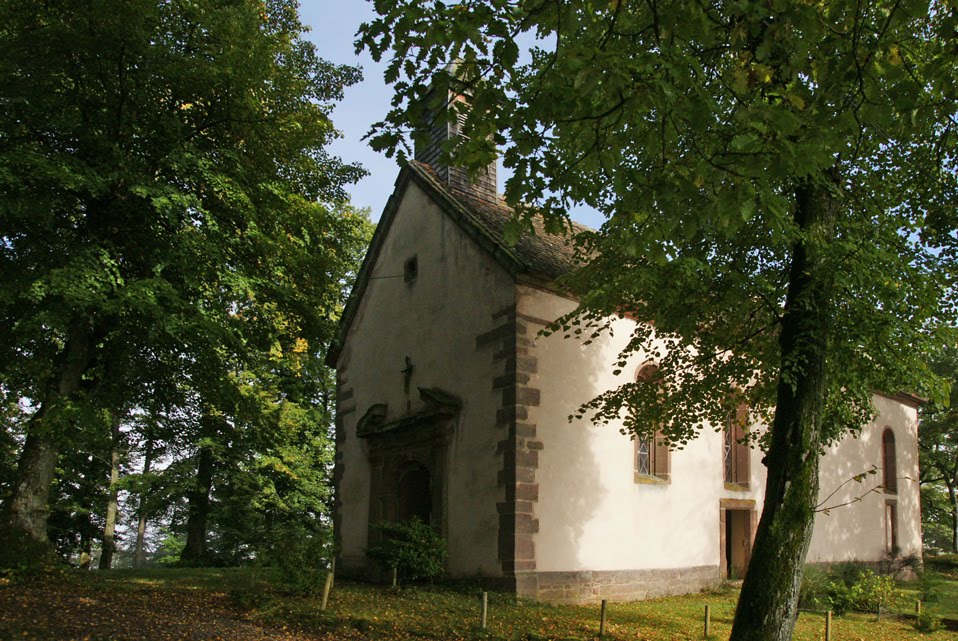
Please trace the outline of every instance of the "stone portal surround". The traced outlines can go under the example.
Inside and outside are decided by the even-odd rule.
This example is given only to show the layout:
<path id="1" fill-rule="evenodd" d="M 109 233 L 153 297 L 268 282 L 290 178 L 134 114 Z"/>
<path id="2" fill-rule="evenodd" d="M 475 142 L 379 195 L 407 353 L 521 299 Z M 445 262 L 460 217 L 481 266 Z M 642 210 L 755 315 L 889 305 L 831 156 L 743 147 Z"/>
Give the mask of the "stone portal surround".
<path id="1" fill-rule="evenodd" d="M 492 381 L 493 389 L 501 392 L 501 407 L 496 411 L 495 428 L 502 438 L 497 443 L 497 452 L 502 458 L 498 479 L 499 486 L 503 488 L 503 500 L 496 505 L 499 517 L 498 540 L 498 556 L 504 577 L 514 581 L 516 591 L 522 594 L 536 568 L 536 559 L 533 537 L 540 527 L 534 513 L 539 489 L 536 479 L 539 452 L 544 444 L 536 439 L 536 424 L 529 422 L 529 409 L 539 405 L 540 391 L 527 385 L 537 370 L 535 331 L 528 327 L 530 320 L 517 314 L 515 306 L 510 306 L 492 315 L 495 328 L 477 337 L 476 346 L 478 350 L 492 348 L 493 364 L 501 367 L 501 374 Z"/>

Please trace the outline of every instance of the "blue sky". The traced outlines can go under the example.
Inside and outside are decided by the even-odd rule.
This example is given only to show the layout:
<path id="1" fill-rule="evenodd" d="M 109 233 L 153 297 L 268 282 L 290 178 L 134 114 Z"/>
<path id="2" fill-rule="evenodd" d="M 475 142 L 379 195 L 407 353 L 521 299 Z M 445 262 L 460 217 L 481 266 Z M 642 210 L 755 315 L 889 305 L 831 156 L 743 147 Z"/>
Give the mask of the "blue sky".
<path id="1" fill-rule="evenodd" d="M 333 151 L 345 160 L 360 163 L 370 172 L 369 176 L 350 188 L 353 204 L 370 208 L 373 220 L 377 220 L 392 189 L 398 170 L 396 161 L 374 151 L 362 139 L 373 123 L 382 119 L 388 110 L 392 91 L 382 80 L 383 65 L 377 65 L 366 52 L 358 57 L 354 52 L 355 34 L 361 23 L 372 19 L 374 15 L 372 3 L 364 0 L 303 0 L 301 6 L 301 20 L 312 29 L 308 36 L 315 44 L 320 56 L 332 62 L 362 66 L 364 81 L 346 90 L 345 99 L 338 105 L 333 114 L 334 123 L 344 136 L 334 144 Z"/>
<path id="2" fill-rule="evenodd" d="M 349 189 L 354 205 L 370 208 L 372 219 L 377 222 L 392 188 L 399 169 L 395 160 L 373 151 L 362 139 L 373 123 L 382 120 L 388 110 L 392 91 L 383 81 L 383 65 L 375 63 L 367 53 L 356 55 L 354 49 L 355 34 L 361 24 L 374 18 L 373 4 L 364 0 L 301 0 L 301 20 L 312 29 L 307 38 L 316 43 L 319 56 L 337 63 L 359 65 L 363 70 L 364 78 L 362 82 L 346 90 L 345 99 L 338 105 L 333 114 L 334 123 L 344 136 L 333 145 L 333 151 L 345 160 L 362 164 L 371 174 Z M 593 227 L 599 226 L 603 219 L 596 213 L 579 207 L 571 216 L 577 221 Z M 500 192 L 506 176 L 500 165 L 498 174 Z"/>

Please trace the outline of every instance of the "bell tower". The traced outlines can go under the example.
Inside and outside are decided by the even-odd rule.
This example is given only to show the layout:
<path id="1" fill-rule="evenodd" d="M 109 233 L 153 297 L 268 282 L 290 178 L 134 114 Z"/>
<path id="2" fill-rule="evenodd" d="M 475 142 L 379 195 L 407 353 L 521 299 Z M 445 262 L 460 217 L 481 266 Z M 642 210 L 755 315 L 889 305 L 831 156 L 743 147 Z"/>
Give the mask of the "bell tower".
<path id="1" fill-rule="evenodd" d="M 485 167 L 474 177 L 470 177 L 466 169 L 442 163 L 442 148 L 449 141 L 455 141 L 464 136 L 462 130 L 465 114 L 462 110 L 463 105 L 468 106 L 469 100 L 467 93 L 451 88 L 454 81 L 450 75 L 450 79 L 440 86 L 434 86 L 426 100 L 439 102 L 439 108 L 427 114 L 427 142 L 417 141 L 415 152 L 415 160 L 430 165 L 436 172 L 442 181 L 456 190 L 467 194 L 477 199 L 493 203 L 499 202 L 496 187 L 497 176 L 495 160 Z M 437 101 L 437 94 L 445 95 L 445 101 Z M 455 117 L 449 119 L 448 112 L 456 112 Z"/>

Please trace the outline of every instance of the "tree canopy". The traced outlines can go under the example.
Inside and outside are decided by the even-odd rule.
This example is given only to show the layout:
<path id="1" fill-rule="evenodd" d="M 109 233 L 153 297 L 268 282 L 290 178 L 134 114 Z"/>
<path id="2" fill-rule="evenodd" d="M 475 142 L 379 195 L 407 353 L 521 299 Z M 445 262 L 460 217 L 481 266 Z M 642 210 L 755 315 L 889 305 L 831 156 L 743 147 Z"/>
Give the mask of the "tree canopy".
<path id="1" fill-rule="evenodd" d="M 17 476 L 5 508 L 5 533 L 44 542 L 48 493 L 59 451 L 92 441 L 85 432 L 105 423 L 102 413 L 122 413 L 134 406 L 177 407 L 189 391 L 215 406 L 233 407 L 242 402 L 244 384 L 290 374 L 283 356 L 303 352 L 311 359 L 324 350 L 334 331 L 345 281 L 368 234 L 368 220 L 345 205 L 344 185 L 360 177 L 364 171 L 329 154 L 325 146 L 338 135 L 329 118 L 332 105 L 361 74 L 356 68 L 324 62 L 304 38 L 295 1 L 140 0 L 36 3 L 23 0 L 3 0 L 0 39 L 0 320 L 0 387 L 5 399 L 29 409 Z M 310 401 L 292 388 L 298 376 L 286 376 L 288 386 L 269 385 L 271 401 Z"/>
<path id="2" fill-rule="evenodd" d="M 505 195 L 518 214 L 516 230 L 529 229 L 529 218 L 541 214 L 551 230 L 569 229 L 566 212 L 571 205 L 588 204 L 607 216 L 602 228 L 575 238 L 588 264 L 567 282 L 581 303 L 559 328 L 589 336 L 623 313 L 640 320 L 619 365 L 632 355 L 656 360 L 662 381 L 657 386 L 627 384 L 590 401 L 581 412 L 604 422 L 623 416 L 630 431 L 647 432 L 657 425 L 679 447 L 706 425 L 719 425 L 742 401 L 771 425 L 764 439 L 768 477 L 765 505 L 733 632 L 733 639 L 790 639 L 818 488 L 818 455 L 827 443 L 868 422 L 872 392 L 909 390 L 940 398 L 945 389 L 927 365 L 929 356 L 954 338 L 956 233 L 956 106 L 958 102 L 958 9 L 952 1 L 822 2 L 684 1 L 672 2 L 537 0 L 466 0 L 456 3 L 377 0 L 378 18 L 361 29 L 358 45 L 389 61 L 386 78 L 395 84 L 394 106 L 372 139 L 381 147 L 401 154 L 404 133 L 419 135 L 444 96 L 427 90 L 438 82 L 454 82 L 469 99 L 462 141 L 448 151 L 454 161 L 478 169 L 501 151 L 502 163 L 513 171 Z"/>
<path id="3" fill-rule="evenodd" d="M 920 469 L 922 486 L 922 509 L 923 535 L 926 545 L 938 545 L 958 553 L 958 351 L 952 345 L 932 361 L 932 367 L 951 384 L 946 403 L 925 405 L 921 411 L 919 434 Z"/>

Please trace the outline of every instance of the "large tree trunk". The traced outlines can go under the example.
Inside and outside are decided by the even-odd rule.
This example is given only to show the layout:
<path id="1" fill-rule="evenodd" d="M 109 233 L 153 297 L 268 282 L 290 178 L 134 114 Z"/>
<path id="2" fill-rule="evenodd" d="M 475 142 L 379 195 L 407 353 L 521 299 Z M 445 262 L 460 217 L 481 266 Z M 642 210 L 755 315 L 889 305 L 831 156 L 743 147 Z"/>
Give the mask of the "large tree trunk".
<path id="1" fill-rule="evenodd" d="M 18 463 L 17 476 L 13 492 L 9 500 L 6 517 L 10 528 L 29 537 L 33 542 L 42 543 L 48 542 L 46 528 L 49 511 L 50 488 L 54 479 L 58 450 L 51 434 L 47 431 L 35 426 L 43 423 L 44 408 L 40 408 L 30 420 L 25 444 Z"/>
<path id="2" fill-rule="evenodd" d="M 111 569 L 113 556 L 116 549 L 115 532 L 117 509 L 120 457 L 120 442 L 121 438 L 120 427 L 120 413 L 114 413 L 111 428 L 111 471 L 102 548 L 99 564 L 99 570 Z"/>
<path id="3" fill-rule="evenodd" d="M 214 468 L 214 458 L 212 450 L 208 447 L 202 447 L 199 452 L 196 483 L 195 487 L 189 494 L 189 500 L 186 544 L 180 558 L 189 564 L 200 565 L 205 562 L 208 521 L 210 501 L 210 493 Z"/>
<path id="4" fill-rule="evenodd" d="M 140 494 L 137 511 L 138 517 L 138 522 L 133 563 L 133 568 L 141 568 L 145 566 L 145 535 L 147 519 L 146 506 L 146 498 L 147 490 L 143 489 Z M 154 439 L 148 438 L 144 460 L 143 473 L 144 477 L 148 476 L 150 472 L 154 453 Z"/>
<path id="5" fill-rule="evenodd" d="M 836 204 L 824 187 L 808 185 L 797 190 L 796 223 L 810 236 L 811 242 L 798 242 L 793 249 L 785 311 L 780 337 L 781 363 L 775 417 L 772 425 L 770 446 L 765 461 L 768 470 L 764 506 L 734 620 L 731 641 L 787 641 L 791 638 L 797 615 L 797 605 L 804 564 L 812 532 L 819 487 L 819 447 L 825 391 L 825 371 L 830 314 L 830 278 L 825 269 L 819 245 L 830 236 L 834 221 Z"/>
<path id="6" fill-rule="evenodd" d="M 72 324 L 64 356 L 56 377 L 42 399 L 39 408 L 27 423 L 27 436 L 18 464 L 16 482 L 6 504 L 0 537 L 4 549 L 0 554 L 0 566 L 8 558 L 19 563 L 41 561 L 51 551 L 46 529 L 49 513 L 50 489 L 54 480 L 58 453 L 58 439 L 63 428 L 59 414 L 60 405 L 78 390 L 83 374 L 88 366 L 92 351 L 91 331 L 86 323 L 78 321 Z"/>

